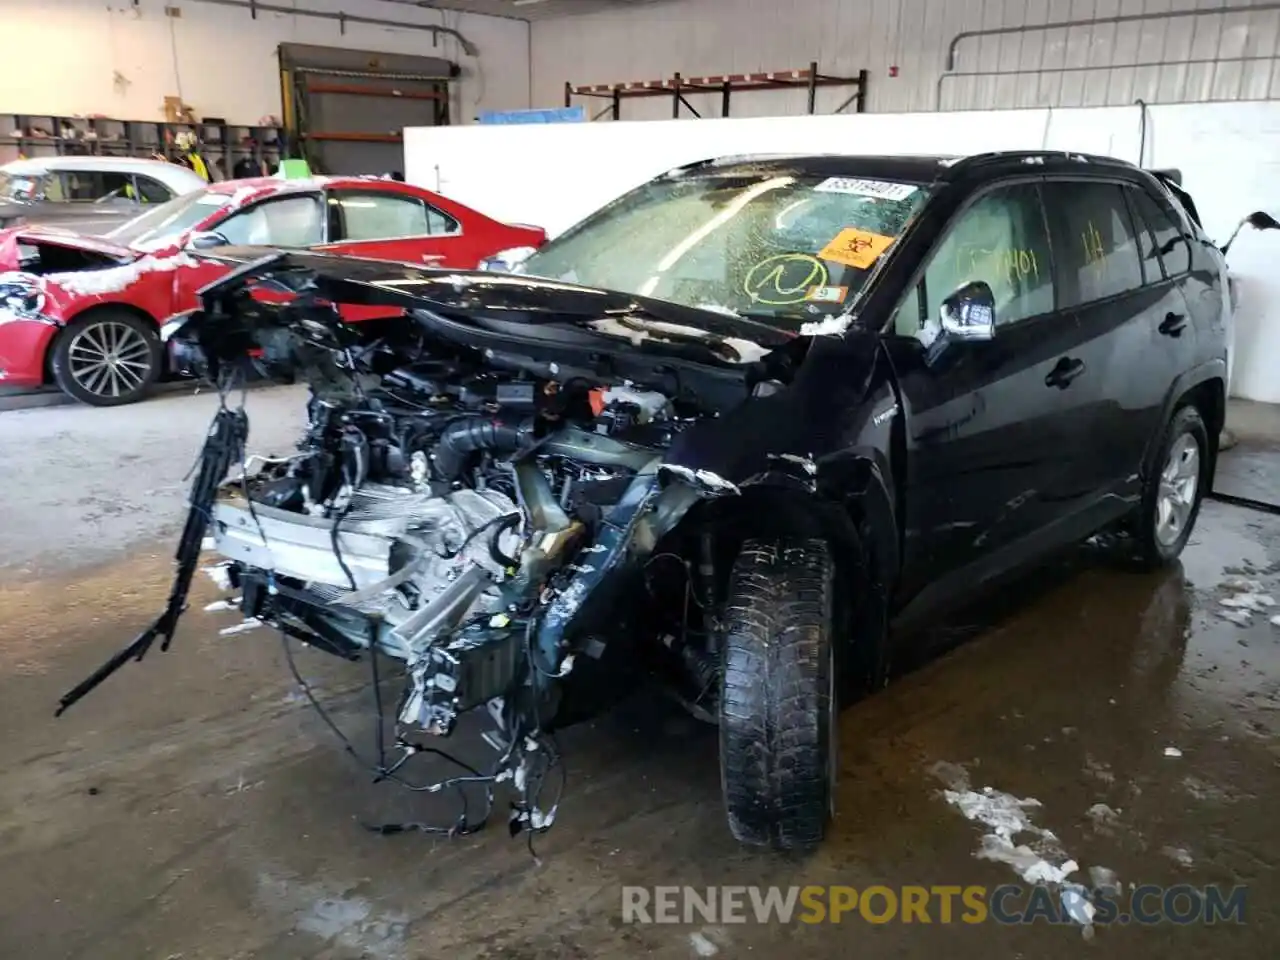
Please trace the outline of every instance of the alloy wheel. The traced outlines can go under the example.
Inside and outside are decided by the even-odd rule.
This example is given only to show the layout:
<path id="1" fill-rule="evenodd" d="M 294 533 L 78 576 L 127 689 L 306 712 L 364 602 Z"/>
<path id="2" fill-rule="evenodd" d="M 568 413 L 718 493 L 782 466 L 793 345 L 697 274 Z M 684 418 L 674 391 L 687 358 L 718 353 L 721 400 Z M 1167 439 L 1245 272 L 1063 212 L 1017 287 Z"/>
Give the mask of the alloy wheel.
<path id="1" fill-rule="evenodd" d="M 1200 473 L 1200 449 L 1195 437 L 1183 432 L 1171 446 L 1161 474 L 1156 505 L 1156 539 L 1164 547 L 1172 547 L 1184 533 L 1195 505 Z"/>
<path id="2" fill-rule="evenodd" d="M 103 398 L 117 398 L 135 391 L 147 382 L 151 373 L 152 361 L 151 348 L 143 334 L 130 325 L 117 321 L 104 321 L 87 326 L 75 335 L 68 349 L 68 371 L 77 384 L 87 392 Z"/>

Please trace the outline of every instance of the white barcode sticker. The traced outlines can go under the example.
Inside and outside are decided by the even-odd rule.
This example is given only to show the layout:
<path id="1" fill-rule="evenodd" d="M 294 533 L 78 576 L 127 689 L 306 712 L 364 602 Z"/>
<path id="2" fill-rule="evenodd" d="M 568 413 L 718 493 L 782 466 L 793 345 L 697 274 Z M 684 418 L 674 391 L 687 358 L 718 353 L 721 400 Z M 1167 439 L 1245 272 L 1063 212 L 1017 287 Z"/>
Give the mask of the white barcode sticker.
<path id="1" fill-rule="evenodd" d="M 916 185 L 864 179 L 832 177 L 825 180 L 813 188 L 817 192 L 825 192 L 840 193 L 894 201 L 901 201 L 909 198 L 919 189 Z"/>

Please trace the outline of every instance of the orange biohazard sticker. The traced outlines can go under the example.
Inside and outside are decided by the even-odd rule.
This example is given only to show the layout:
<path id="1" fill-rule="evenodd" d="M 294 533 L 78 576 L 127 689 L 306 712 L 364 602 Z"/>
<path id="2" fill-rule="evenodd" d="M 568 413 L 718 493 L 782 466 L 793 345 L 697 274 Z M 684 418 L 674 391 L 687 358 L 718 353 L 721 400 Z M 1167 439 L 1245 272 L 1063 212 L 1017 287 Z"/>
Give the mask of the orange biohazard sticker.
<path id="1" fill-rule="evenodd" d="M 894 238 L 852 228 L 845 228 L 817 255 L 823 260 L 836 262 L 863 270 L 868 269 L 885 250 L 893 243 Z"/>

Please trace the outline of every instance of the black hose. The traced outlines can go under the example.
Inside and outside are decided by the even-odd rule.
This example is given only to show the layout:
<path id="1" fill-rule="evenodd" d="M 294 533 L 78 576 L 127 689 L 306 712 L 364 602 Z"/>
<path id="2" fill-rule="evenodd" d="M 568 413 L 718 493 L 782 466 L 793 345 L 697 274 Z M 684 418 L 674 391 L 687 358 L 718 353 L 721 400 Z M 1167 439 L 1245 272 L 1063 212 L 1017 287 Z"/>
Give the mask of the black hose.
<path id="1" fill-rule="evenodd" d="M 533 438 L 534 420 L 528 419 L 513 423 L 506 423 L 484 417 L 473 417 L 451 425 L 443 431 L 434 451 L 435 466 L 440 478 L 453 482 L 462 474 L 472 453 L 484 451 L 500 454 L 516 453 Z"/>
<path id="2" fill-rule="evenodd" d="M 519 561 L 502 553 L 500 546 L 500 538 L 503 533 L 516 527 L 520 522 L 521 518 L 520 514 L 508 514 L 500 518 L 500 522 L 494 529 L 489 542 L 490 557 L 504 568 L 519 568 Z"/>

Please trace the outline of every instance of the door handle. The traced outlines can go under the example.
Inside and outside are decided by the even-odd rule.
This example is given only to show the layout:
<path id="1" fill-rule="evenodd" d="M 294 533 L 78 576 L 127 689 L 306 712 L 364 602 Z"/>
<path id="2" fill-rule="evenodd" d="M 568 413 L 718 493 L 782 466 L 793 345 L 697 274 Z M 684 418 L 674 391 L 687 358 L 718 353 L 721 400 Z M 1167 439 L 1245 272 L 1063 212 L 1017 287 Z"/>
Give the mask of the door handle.
<path id="1" fill-rule="evenodd" d="M 440 261 L 446 258 L 446 255 L 423 254 L 421 258 L 423 262 L 432 263 Z"/>
<path id="2" fill-rule="evenodd" d="M 1046 386 L 1066 389 L 1070 383 L 1085 371 L 1085 365 L 1082 360 L 1066 357 L 1062 357 L 1045 378 Z"/>
<path id="3" fill-rule="evenodd" d="M 1172 312 L 1169 312 L 1161 323 L 1159 324 L 1158 329 L 1161 334 L 1178 338 L 1186 327 L 1186 319 L 1185 315 Z"/>

